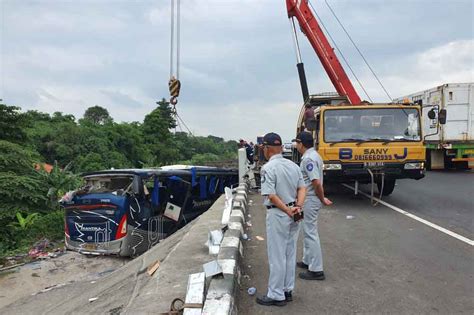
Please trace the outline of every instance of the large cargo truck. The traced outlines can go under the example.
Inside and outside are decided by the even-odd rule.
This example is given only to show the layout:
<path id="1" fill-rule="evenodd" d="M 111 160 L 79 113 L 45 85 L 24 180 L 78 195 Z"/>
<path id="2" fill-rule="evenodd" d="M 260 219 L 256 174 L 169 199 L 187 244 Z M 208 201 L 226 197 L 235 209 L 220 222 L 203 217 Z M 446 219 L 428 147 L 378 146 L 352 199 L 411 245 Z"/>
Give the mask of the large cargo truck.
<path id="1" fill-rule="evenodd" d="M 425 137 L 425 141 L 427 164 L 427 169 L 443 169 L 456 168 L 461 169 L 474 168 L 474 83 L 450 83 L 398 98 L 394 100 L 397 103 L 412 102 L 421 105 L 424 113 L 432 109 L 433 104 L 438 110 L 446 109 L 447 113 L 446 124 L 442 125 L 438 124 L 436 119 L 431 119 L 426 115 L 422 115 L 422 124 Z"/>

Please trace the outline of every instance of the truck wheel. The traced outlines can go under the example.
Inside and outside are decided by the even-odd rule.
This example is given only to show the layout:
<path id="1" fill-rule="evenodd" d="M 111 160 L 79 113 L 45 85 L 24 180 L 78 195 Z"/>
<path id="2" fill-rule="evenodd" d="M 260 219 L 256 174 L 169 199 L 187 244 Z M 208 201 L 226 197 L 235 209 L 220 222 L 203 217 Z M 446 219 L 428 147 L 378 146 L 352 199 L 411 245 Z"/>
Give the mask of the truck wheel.
<path id="1" fill-rule="evenodd" d="M 384 185 L 382 194 L 383 196 L 387 196 L 389 195 L 394 191 L 396 179 L 385 179 L 384 181 Z M 381 192 L 381 182 L 378 182 L 377 185 L 378 191 L 380 195 Z"/>
<path id="2" fill-rule="evenodd" d="M 449 155 L 447 155 L 447 151 L 445 150 L 443 150 L 444 160 L 444 169 L 447 170 L 451 169 L 455 167 L 455 163 L 452 161 L 452 157 Z"/>
<path id="3" fill-rule="evenodd" d="M 426 169 L 427 171 L 431 171 L 431 151 L 430 149 L 426 149 Z"/>
<path id="4" fill-rule="evenodd" d="M 454 163 L 456 170 L 469 170 L 469 166 L 468 161 L 459 161 Z"/>

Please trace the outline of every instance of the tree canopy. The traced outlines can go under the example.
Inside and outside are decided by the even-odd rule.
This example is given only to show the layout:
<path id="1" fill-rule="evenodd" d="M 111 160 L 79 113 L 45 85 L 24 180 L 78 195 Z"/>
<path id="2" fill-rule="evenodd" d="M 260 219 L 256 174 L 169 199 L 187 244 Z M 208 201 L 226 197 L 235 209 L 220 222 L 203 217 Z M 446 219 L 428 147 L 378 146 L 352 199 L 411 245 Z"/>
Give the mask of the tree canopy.
<path id="1" fill-rule="evenodd" d="M 102 125 L 106 123 L 112 122 L 113 120 L 110 116 L 108 110 L 100 106 L 96 105 L 97 106 L 90 107 L 85 111 L 84 116 L 84 120 L 92 122 L 92 123 L 97 125 L 98 124 Z"/>
<path id="2" fill-rule="evenodd" d="M 101 169 L 130 167 L 137 168 L 163 165 L 177 163 L 202 163 L 236 159 L 237 141 L 226 141 L 222 138 L 215 136 L 191 136 L 183 132 L 172 132 L 176 127 L 176 122 L 170 104 L 163 98 L 153 110 L 144 117 L 143 122 L 114 122 L 107 109 L 97 105 L 88 108 L 81 119 L 77 120 L 73 115 L 57 112 L 51 114 L 34 111 L 22 112 L 19 107 L 0 104 L 0 140 L 18 144 L 25 150 L 31 153 L 38 162 L 53 164 L 57 162 L 60 168 L 71 163 L 71 171 L 77 173 Z"/>

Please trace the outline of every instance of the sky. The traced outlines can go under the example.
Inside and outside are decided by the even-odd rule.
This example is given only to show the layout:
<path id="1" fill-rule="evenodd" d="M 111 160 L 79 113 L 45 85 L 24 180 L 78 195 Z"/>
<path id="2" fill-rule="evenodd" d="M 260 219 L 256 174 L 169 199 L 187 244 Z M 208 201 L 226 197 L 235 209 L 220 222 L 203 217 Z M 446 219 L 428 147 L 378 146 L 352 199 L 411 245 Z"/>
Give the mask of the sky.
<path id="1" fill-rule="evenodd" d="M 19 106 L 24 110 L 37 110 L 50 113 L 58 111 L 74 115 L 78 120 L 89 106 L 98 105 L 107 108 L 115 121 L 143 121 L 144 116 L 153 110 L 158 99 L 169 97 L 168 82 L 170 71 L 170 0 L 34 0 L 0 0 L 0 98 L 5 104 Z M 296 67 L 296 55 L 284 0 L 181 0 L 181 41 L 180 78 L 182 86 L 177 109 L 180 117 L 195 135 L 206 136 L 210 134 L 230 140 L 243 138 L 252 141 L 269 131 L 278 132 L 286 142 L 294 136 L 302 99 Z M 447 83 L 474 82 L 474 9 L 472 0 L 327 0 L 381 80 L 392 98 L 398 97 Z M 316 11 L 373 100 L 387 103 L 388 98 L 330 12 L 324 0 L 311 0 Z M 307 39 L 299 32 L 299 37 L 310 93 L 335 91 Z M 361 97 L 367 99 L 348 70 L 343 64 Z"/>

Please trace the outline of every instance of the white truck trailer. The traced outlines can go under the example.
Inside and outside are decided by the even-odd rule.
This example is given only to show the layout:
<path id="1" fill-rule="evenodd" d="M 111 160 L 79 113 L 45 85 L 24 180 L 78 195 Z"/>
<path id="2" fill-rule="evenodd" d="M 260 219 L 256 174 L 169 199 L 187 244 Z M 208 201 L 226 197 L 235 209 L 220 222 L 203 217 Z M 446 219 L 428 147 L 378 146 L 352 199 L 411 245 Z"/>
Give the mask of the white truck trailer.
<path id="1" fill-rule="evenodd" d="M 423 128 L 425 139 L 427 166 L 428 169 L 445 169 L 454 167 L 459 168 L 474 168 L 474 83 L 450 83 L 398 98 L 393 101 L 400 103 L 408 101 L 419 104 L 423 106 Z M 437 105 L 436 111 L 446 108 L 447 115 L 446 124 L 442 125 L 437 124 L 437 120 L 428 118 L 427 112 L 434 107 L 428 105 Z"/>

